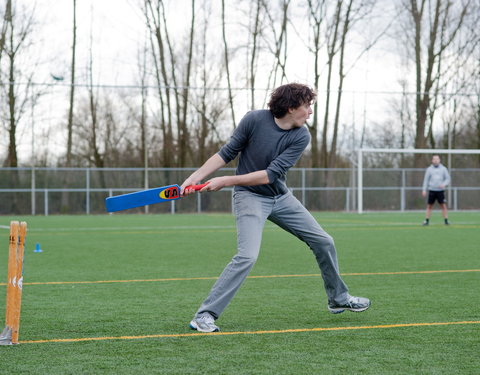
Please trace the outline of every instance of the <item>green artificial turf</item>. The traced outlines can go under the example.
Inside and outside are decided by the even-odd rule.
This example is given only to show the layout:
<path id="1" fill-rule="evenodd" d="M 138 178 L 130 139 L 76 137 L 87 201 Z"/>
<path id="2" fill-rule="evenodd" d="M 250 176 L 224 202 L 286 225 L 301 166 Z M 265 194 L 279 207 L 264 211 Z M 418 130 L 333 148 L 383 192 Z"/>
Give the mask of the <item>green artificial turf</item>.
<path id="1" fill-rule="evenodd" d="M 27 220 L 28 227 L 20 337 L 21 345 L 0 347 L 0 374 L 259 374 L 476 374 L 480 371 L 480 298 L 480 214 L 474 213 L 450 213 L 451 226 L 444 226 L 440 214 L 435 211 L 429 227 L 420 226 L 424 215 L 417 213 L 370 213 L 362 215 L 343 213 L 315 213 L 316 218 L 335 239 L 342 275 L 352 294 L 370 297 L 373 306 L 366 312 L 333 315 L 327 312 L 325 292 L 316 262 L 307 246 L 272 224 L 266 224 L 259 260 L 242 288 L 217 322 L 225 335 L 189 335 L 188 322 L 235 251 L 236 233 L 233 215 L 139 215 L 0 217 L 0 225 L 8 225 L 10 220 Z M 0 229 L 0 312 L 3 315 L 8 249 L 8 229 Z M 38 242 L 43 253 L 32 252 Z M 68 340 L 48 342 L 43 340 Z"/>

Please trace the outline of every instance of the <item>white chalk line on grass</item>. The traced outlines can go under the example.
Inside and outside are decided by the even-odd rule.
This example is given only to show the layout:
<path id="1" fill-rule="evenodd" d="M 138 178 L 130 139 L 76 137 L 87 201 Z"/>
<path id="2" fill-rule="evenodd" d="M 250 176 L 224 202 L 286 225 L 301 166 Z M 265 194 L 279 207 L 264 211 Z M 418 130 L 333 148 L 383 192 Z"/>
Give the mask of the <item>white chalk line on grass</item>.
<path id="1" fill-rule="evenodd" d="M 125 340 L 135 340 L 146 339 L 199 337 L 212 336 L 218 337 L 223 336 L 255 335 L 276 334 L 287 334 L 306 333 L 334 331 L 355 330 L 389 329 L 400 328 L 431 327 L 459 325 L 473 325 L 480 324 L 480 321 L 458 321 L 456 322 L 434 322 L 412 323 L 387 324 L 381 325 L 359 326 L 329 327 L 304 328 L 294 329 L 272 330 L 240 331 L 205 333 L 198 332 L 192 333 L 162 334 L 154 334 L 131 336 L 114 336 L 92 337 L 57 339 L 33 340 L 28 340 L 20 341 L 21 344 L 59 343 L 70 343 L 92 341 Z"/>

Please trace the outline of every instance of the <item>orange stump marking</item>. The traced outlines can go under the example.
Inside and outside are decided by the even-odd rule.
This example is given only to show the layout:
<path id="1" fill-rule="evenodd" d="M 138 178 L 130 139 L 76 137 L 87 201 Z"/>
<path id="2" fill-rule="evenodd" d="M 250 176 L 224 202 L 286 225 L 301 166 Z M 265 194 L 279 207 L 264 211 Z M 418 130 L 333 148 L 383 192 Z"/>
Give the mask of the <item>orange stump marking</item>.
<path id="1" fill-rule="evenodd" d="M 0 337 L 0 345 L 5 345 L 18 344 L 20 320 L 21 303 L 23 282 L 23 265 L 25 244 L 25 240 L 27 228 L 26 222 L 11 221 L 10 226 L 9 249 L 7 280 L 6 322 L 4 330 Z"/>

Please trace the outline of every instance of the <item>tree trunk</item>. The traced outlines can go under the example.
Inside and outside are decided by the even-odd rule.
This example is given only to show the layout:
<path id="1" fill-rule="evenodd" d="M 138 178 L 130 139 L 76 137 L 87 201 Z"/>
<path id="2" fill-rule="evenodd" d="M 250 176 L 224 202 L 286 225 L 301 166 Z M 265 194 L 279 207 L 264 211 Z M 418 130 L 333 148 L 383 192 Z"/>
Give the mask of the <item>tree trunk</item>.
<path id="1" fill-rule="evenodd" d="M 452 1 L 436 0 L 429 2 L 422 0 L 419 5 L 417 0 L 410 0 L 407 8 L 414 25 L 413 44 L 414 48 L 416 79 L 416 113 L 415 148 L 421 149 L 430 146 L 435 147 L 433 135 L 433 121 L 435 112 L 438 107 L 437 100 L 439 93 L 440 83 L 447 71 L 442 71 L 441 66 L 445 50 L 456 38 L 458 32 L 470 7 L 470 1 L 458 5 L 459 14 L 452 16 Z M 414 158 L 414 167 L 419 168 L 423 167 L 426 161 L 424 155 L 416 154 Z M 426 51 L 426 65 L 423 67 L 422 40 L 427 40 Z M 422 30 L 425 26 L 428 32 L 428 38 L 423 38 Z"/>
<path id="2" fill-rule="evenodd" d="M 333 126 L 333 134 L 331 143 L 330 152 L 328 163 L 328 168 L 336 168 L 337 149 L 338 131 L 340 120 L 340 114 L 341 102 L 343 90 L 343 85 L 345 77 L 344 68 L 344 59 L 346 42 L 346 38 L 349 31 L 350 25 L 350 14 L 352 9 L 353 1 L 355 0 L 350 0 L 344 17 L 343 24 L 343 28 L 341 38 L 340 47 L 339 66 L 339 70 L 338 77 L 339 81 L 336 106 L 335 115 Z M 332 185 L 330 180 L 328 182 L 329 186 Z"/>
<path id="3" fill-rule="evenodd" d="M 190 33 L 189 38 L 189 42 L 188 57 L 186 69 L 186 76 L 182 96 L 183 100 L 182 109 L 182 116 L 179 122 L 179 127 L 180 131 L 179 138 L 179 167 L 186 167 L 187 155 L 190 155 L 189 138 L 189 133 L 187 121 L 187 116 L 189 104 L 190 81 L 192 64 L 193 46 L 195 31 L 195 0 L 192 0 L 191 5 L 191 12 L 192 12 Z"/>
<path id="4" fill-rule="evenodd" d="M 277 81 L 278 71 L 281 70 L 280 79 L 280 85 L 287 78 L 286 73 L 286 60 L 287 56 L 286 52 L 287 40 L 288 12 L 290 0 L 283 0 L 281 4 L 281 10 L 282 18 L 280 24 L 280 31 L 278 35 L 275 27 L 279 22 L 272 16 L 269 4 L 267 4 L 265 0 L 262 0 L 262 5 L 265 13 L 269 20 L 274 43 L 274 48 L 269 48 L 274 58 L 273 66 L 269 74 L 267 87 L 277 87 Z M 267 97 L 268 93 L 265 93 L 265 98 Z M 283 56 L 281 55 L 283 50 Z"/>
<path id="5" fill-rule="evenodd" d="M 9 23 L 11 19 L 11 13 L 12 1 L 10 0 L 6 0 L 5 7 L 5 12 L 0 33 L 0 65 L 2 59 L 3 53 L 5 50 L 7 32 L 7 28 Z"/>
<path id="6" fill-rule="evenodd" d="M 321 27 L 323 21 L 325 17 L 323 12 L 324 10 L 325 0 L 318 4 L 316 1 L 308 0 L 309 15 L 312 23 L 313 43 L 313 47 L 311 50 L 314 60 L 314 85 L 315 89 L 319 90 L 320 73 L 319 64 L 321 47 L 320 43 Z M 317 168 L 321 166 L 320 161 L 320 154 L 318 140 L 318 119 L 319 97 L 314 104 L 313 113 L 313 118 L 312 123 L 308 127 L 311 137 L 311 168 Z"/>
<path id="7" fill-rule="evenodd" d="M 336 7 L 333 33 L 329 39 L 328 37 L 328 57 L 327 64 L 328 68 L 325 98 L 325 109 L 323 127 L 321 149 L 320 151 L 321 165 L 324 169 L 328 167 L 328 137 L 329 115 L 331 92 L 331 84 L 333 65 L 333 61 L 337 51 L 338 35 L 338 31 L 340 23 L 341 11 L 342 11 L 343 1 L 339 0 Z"/>
<path id="8" fill-rule="evenodd" d="M 166 15 L 163 1 L 160 1 L 161 11 L 161 16 L 163 23 L 159 20 L 159 27 L 163 26 L 163 30 L 165 42 L 168 49 L 168 53 L 170 57 L 170 68 L 171 78 L 167 78 L 167 54 L 163 53 L 162 64 L 162 72 L 165 86 L 168 88 L 173 86 L 172 90 L 173 92 L 175 111 L 177 128 L 177 143 L 175 146 L 175 139 L 173 133 L 173 110 L 169 109 L 172 111 L 167 131 L 170 137 L 171 148 L 168 152 L 172 155 L 170 157 L 172 164 L 178 166 L 179 156 L 179 149 L 178 145 L 180 141 L 182 124 L 180 124 L 181 118 L 181 104 L 177 77 L 176 72 L 178 69 L 175 56 L 168 29 Z"/>
<path id="9" fill-rule="evenodd" d="M 9 79 L 8 96 L 9 118 L 9 143 L 8 150 L 7 163 L 8 167 L 18 167 L 17 147 L 16 140 L 16 130 L 17 126 L 16 111 L 16 100 L 17 100 L 15 92 L 15 52 L 11 49 L 8 54 L 9 60 Z M 10 41 L 13 46 L 13 26 L 11 22 L 11 28 Z"/>
<path id="10" fill-rule="evenodd" d="M 72 167 L 72 151 L 73 125 L 74 105 L 75 83 L 75 76 L 76 54 L 76 34 L 77 30 L 76 15 L 76 0 L 73 0 L 73 22 L 72 45 L 71 75 L 70 88 L 69 108 L 67 122 L 67 140 L 66 163 L 66 167 Z M 61 207 L 65 208 L 69 206 L 69 194 L 64 191 L 61 195 Z M 69 182 L 69 176 L 67 172 L 63 177 L 63 187 L 64 189 L 68 188 Z"/>
<path id="11" fill-rule="evenodd" d="M 252 40 L 252 51 L 250 59 L 249 68 L 249 83 L 251 94 L 251 105 L 250 109 L 253 110 L 255 109 L 255 95 L 256 73 L 256 64 L 258 56 L 257 54 L 258 50 L 258 40 L 260 35 L 261 29 L 260 20 L 261 0 L 256 0 L 256 7 L 254 21 L 253 30 L 251 30 Z"/>
<path id="12" fill-rule="evenodd" d="M 71 78 L 69 108 L 67 124 L 67 142 L 66 165 L 67 167 L 71 167 L 72 155 L 72 139 L 73 119 L 74 105 L 75 83 L 75 75 L 76 53 L 76 33 L 77 29 L 76 16 L 76 0 L 73 0 L 73 34 L 72 49 L 71 72 Z"/>
<path id="13" fill-rule="evenodd" d="M 161 125 L 163 141 L 162 153 L 163 159 L 163 167 L 174 167 L 175 151 L 174 146 L 172 125 L 173 121 L 172 116 L 171 91 L 171 81 L 167 75 L 166 60 L 161 21 L 162 17 L 160 13 L 160 4 L 157 3 L 155 9 L 152 4 L 152 0 L 145 0 L 145 14 L 147 25 L 152 33 L 155 37 L 156 44 L 152 42 L 152 52 L 155 63 L 155 68 L 160 104 L 160 110 L 162 114 L 162 121 Z M 155 52 L 155 46 L 158 51 L 158 57 Z M 177 85 L 173 76 L 174 85 Z M 165 117 L 165 108 L 167 113 Z M 162 86 L 164 86 L 164 93 L 162 87 Z"/>
<path id="14" fill-rule="evenodd" d="M 230 69 L 229 58 L 228 47 L 226 35 L 225 14 L 225 0 L 222 0 L 222 36 L 224 48 L 224 55 L 226 71 L 228 90 L 229 103 L 232 120 L 233 128 L 234 130 L 236 127 L 236 122 L 233 101 L 233 97 L 231 83 Z"/>

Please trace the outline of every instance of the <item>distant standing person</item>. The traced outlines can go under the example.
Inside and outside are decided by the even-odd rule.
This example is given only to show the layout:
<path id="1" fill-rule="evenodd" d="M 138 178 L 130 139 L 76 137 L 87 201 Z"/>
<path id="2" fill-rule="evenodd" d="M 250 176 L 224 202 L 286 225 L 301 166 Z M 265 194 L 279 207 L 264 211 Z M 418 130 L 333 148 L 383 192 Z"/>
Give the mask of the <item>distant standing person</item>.
<path id="1" fill-rule="evenodd" d="M 450 183 L 450 176 L 446 167 L 441 164 L 441 160 L 439 155 L 433 155 L 432 160 L 432 164 L 426 170 L 426 171 L 423 183 L 422 194 L 426 198 L 428 190 L 428 197 L 425 222 L 424 220 L 423 225 L 425 226 L 429 225 L 429 221 L 434 203 L 437 200 L 441 207 L 445 225 L 449 225 L 446 201 L 445 198 L 445 189 Z"/>

